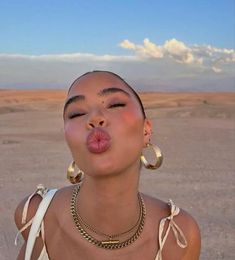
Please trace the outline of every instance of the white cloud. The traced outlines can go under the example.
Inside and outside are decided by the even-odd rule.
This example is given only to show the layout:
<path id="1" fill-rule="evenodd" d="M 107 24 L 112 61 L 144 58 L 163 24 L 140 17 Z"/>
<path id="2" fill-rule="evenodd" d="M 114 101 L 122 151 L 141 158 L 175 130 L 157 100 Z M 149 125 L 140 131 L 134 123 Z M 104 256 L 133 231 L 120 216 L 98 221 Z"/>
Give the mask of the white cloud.
<path id="1" fill-rule="evenodd" d="M 124 41 L 120 43 L 120 45 L 122 48 L 135 50 L 138 55 L 145 57 L 162 58 L 164 54 L 162 48 L 153 43 L 148 39 L 146 39 L 148 38 L 144 39 L 144 43 L 142 47 L 142 45 L 137 45 L 133 43 L 128 40 L 124 40 Z"/>
<path id="2" fill-rule="evenodd" d="M 143 48 L 146 54 L 152 57 L 157 58 L 162 58 L 164 55 L 163 50 L 161 46 L 158 46 L 150 41 L 150 40 L 146 38 L 145 40 L 144 38 L 144 48 Z"/>
<path id="3" fill-rule="evenodd" d="M 147 38 L 143 40 L 143 45 L 134 44 L 127 39 L 120 43 L 120 47 L 127 49 L 131 49 L 135 51 L 137 56 L 142 55 L 146 57 L 158 59 L 169 58 L 176 62 L 185 64 L 192 65 L 202 66 L 215 72 L 222 71 L 222 68 L 218 68 L 214 67 L 222 63 L 226 63 L 235 62 L 235 53 L 233 49 L 222 49 L 218 48 L 208 45 L 195 45 L 189 46 L 184 43 L 173 38 L 173 39 L 168 40 L 162 45 L 158 45 L 152 42 Z"/>
<path id="4" fill-rule="evenodd" d="M 131 49 L 135 49 L 135 44 L 131 42 L 128 40 L 124 40 L 124 41 L 120 43 L 120 45 L 122 48 Z"/>
<path id="5" fill-rule="evenodd" d="M 141 55 L 146 57 L 155 58 L 160 58 L 169 57 L 176 61 L 177 62 L 189 64 L 196 63 L 201 64 L 203 59 L 194 57 L 194 56 L 191 49 L 182 42 L 175 39 L 167 40 L 162 46 L 156 44 L 152 42 L 147 38 L 143 40 L 143 45 L 137 45 L 133 43 L 128 40 L 125 40 L 119 44 L 122 48 L 135 50 L 137 55 Z"/>
<path id="6" fill-rule="evenodd" d="M 137 89 L 148 90 L 187 90 L 204 90 L 201 86 L 205 86 L 207 90 L 235 90 L 234 82 L 235 57 L 235 53 L 233 49 L 222 49 L 208 45 L 189 45 L 181 41 L 174 39 L 170 39 L 161 45 L 153 42 L 146 38 L 142 44 L 136 44 L 126 39 L 119 44 L 120 47 L 131 51 L 130 55 L 112 55 L 110 54 L 98 55 L 91 53 L 75 53 L 35 55 L 8 54 L 0 53 L 0 88 L 6 88 L 10 87 L 19 88 L 29 88 L 33 87 L 46 88 L 60 88 L 67 87 L 77 77 L 83 73 L 94 70 L 110 70 L 116 72 L 122 76 Z"/>
<path id="7" fill-rule="evenodd" d="M 189 51 L 190 51 L 188 47 L 182 42 L 178 41 L 175 39 L 170 39 L 172 40 L 167 40 L 164 45 L 163 44 L 165 50 L 169 51 L 167 52 L 173 55 L 178 55 L 183 54 Z"/>
<path id="8" fill-rule="evenodd" d="M 173 58 L 175 61 L 187 64 L 202 64 L 203 62 L 203 58 L 201 57 L 196 57 L 191 48 L 187 46 L 182 42 L 175 39 L 171 39 L 171 40 L 166 41 L 164 45 L 164 48 L 166 55 L 169 55 L 169 57 Z"/>

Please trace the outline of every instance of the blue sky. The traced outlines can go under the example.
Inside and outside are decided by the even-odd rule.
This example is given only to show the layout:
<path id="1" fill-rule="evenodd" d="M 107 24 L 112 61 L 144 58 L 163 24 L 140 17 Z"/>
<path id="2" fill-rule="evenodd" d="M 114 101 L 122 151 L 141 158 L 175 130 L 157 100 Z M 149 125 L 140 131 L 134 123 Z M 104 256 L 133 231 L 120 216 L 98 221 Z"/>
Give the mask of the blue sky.
<path id="1" fill-rule="evenodd" d="M 0 31 L 1 35 L 0 48 L 0 88 L 9 87 L 21 88 L 26 87 L 65 87 L 79 74 L 92 69 L 113 69 L 139 88 L 154 90 L 156 85 L 165 90 L 185 90 L 189 89 L 233 90 L 234 85 L 235 39 L 235 0 L 200 0 L 142 1 L 138 0 L 114 1 L 80 1 L 42 0 L 6 1 L 0 0 Z"/>

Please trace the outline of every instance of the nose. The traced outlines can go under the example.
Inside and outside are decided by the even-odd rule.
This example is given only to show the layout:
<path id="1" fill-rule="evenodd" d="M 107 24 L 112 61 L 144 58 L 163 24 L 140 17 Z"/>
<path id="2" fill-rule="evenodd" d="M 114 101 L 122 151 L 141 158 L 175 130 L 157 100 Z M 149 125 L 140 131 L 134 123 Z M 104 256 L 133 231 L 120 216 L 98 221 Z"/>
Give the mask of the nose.
<path id="1" fill-rule="evenodd" d="M 93 110 L 89 117 L 87 123 L 87 128 L 90 129 L 97 127 L 105 127 L 107 124 L 107 120 L 102 112 L 103 111 L 97 110 L 94 111 Z"/>

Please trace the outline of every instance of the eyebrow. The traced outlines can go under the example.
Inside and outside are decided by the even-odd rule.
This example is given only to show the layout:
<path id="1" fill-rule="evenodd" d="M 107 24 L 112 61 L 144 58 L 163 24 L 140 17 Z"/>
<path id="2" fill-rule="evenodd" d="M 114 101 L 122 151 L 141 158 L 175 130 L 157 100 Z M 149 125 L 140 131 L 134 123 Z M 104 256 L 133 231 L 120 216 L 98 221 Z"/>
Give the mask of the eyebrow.
<path id="1" fill-rule="evenodd" d="M 124 90 L 120 88 L 114 87 L 109 87 L 111 88 L 106 88 L 102 90 L 97 94 L 100 96 L 105 96 L 109 94 L 116 93 L 120 92 L 128 96 L 129 98 L 130 94 Z"/>
<path id="2" fill-rule="evenodd" d="M 68 99 L 65 103 L 64 108 L 64 113 L 69 104 L 79 101 L 84 101 L 85 100 L 85 96 L 83 95 L 78 95 L 74 96 Z"/>
<path id="3" fill-rule="evenodd" d="M 126 91 L 120 88 L 114 87 L 110 87 L 108 88 L 102 89 L 99 93 L 98 91 L 98 96 L 106 96 L 110 94 L 117 93 L 122 93 L 129 97 L 130 97 L 130 94 Z M 79 101 L 84 101 L 86 99 L 84 95 L 77 95 L 75 96 L 74 96 L 68 99 L 65 103 L 64 108 L 64 113 L 69 104 Z"/>

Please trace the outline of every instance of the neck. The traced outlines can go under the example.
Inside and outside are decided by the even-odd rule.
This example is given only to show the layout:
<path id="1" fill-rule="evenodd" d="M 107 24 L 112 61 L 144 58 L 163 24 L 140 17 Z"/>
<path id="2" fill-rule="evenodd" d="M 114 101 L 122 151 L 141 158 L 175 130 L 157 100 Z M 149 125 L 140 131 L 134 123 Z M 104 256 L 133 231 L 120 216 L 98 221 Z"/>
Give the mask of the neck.
<path id="1" fill-rule="evenodd" d="M 96 178 L 88 176 L 87 175 L 84 181 L 79 192 L 78 199 L 78 204 L 77 206 L 81 215 L 86 221 L 89 224 L 105 233 L 112 234 L 118 233 L 127 230 L 136 223 L 139 215 L 138 188 L 139 174 L 140 173 L 134 172 L 127 174 L 122 174 L 109 177 Z"/>

